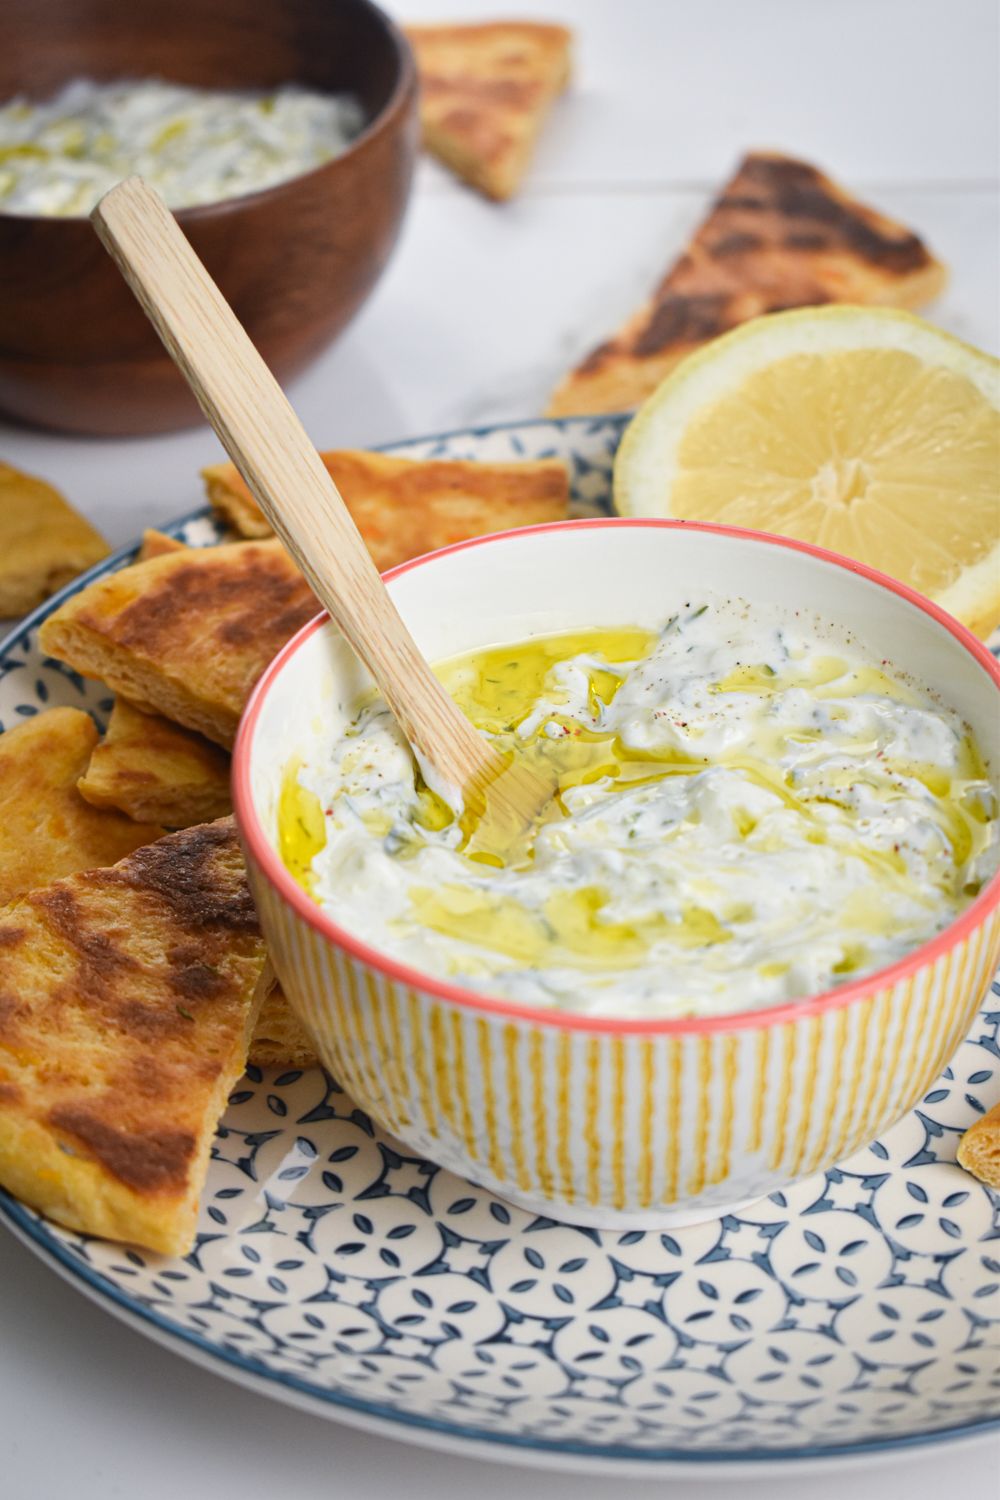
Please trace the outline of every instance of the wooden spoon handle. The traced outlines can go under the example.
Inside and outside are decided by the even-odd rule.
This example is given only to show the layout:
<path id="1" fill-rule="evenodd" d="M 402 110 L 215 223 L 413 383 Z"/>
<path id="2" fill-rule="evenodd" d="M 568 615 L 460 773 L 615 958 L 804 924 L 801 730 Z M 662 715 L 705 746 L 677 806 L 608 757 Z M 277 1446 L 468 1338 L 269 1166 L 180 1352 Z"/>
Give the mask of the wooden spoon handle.
<path id="1" fill-rule="evenodd" d="M 347 507 L 284 394 L 160 197 L 136 176 L 111 189 L 91 215 L 95 228 L 196 396 L 206 416 L 272 526 L 355 651 L 373 675 L 406 737 L 447 783 L 457 788 L 496 772 L 497 758 L 442 688 L 398 615 Z"/>

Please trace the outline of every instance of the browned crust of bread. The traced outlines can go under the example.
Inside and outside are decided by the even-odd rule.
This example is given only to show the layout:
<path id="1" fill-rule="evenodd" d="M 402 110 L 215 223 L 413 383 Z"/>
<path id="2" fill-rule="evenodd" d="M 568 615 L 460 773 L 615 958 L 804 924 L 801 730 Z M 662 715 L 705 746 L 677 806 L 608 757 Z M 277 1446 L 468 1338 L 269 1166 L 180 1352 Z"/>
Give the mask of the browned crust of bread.
<path id="1" fill-rule="evenodd" d="M 413 460 L 360 450 L 337 450 L 321 454 L 380 570 L 458 541 L 490 532 L 564 519 L 569 509 L 569 478 L 565 464 L 557 459 L 495 463 L 460 460 Z M 226 462 L 203 471 L 208 499 L 221 519 L 247 535 L 260 535 L 268 527 L 235 466 Z"/>
<path id="2" fill-rule="evenodd" d="M 834 302 L 917 308 L 934 298 L 944 286 L 947 272 L 913 231 L 859 201 L 814 166 L 774 153 L 756 152 L 745 157 L 689 243 L 644 305 L 609 339 L 595 348 L 558 386 L 548 406 L 549 416 L 624 410 L 638 405 L 686 355 L 732 327 L 764 313 Z"/>
<path id="3" fill-rule="evenodd" d="M 406 29 L 416 56 L 420 83 L 420 110 L 425 146 L 455 173 L 490 198 L 501 201 L 512 196 L 521 181 L 542 126 L 555 98 L 566 87 L 570 74 L 571 32 L 560 25 L 516 21 L 463 25 L 415 26 Z"/>
<path id="4" fill-rule="evenodd" d="M 9 618 L 26 613 L 87 568 L 106 556 L 110 548 L 91 524 L 76 512 L 55 488 L 44 481 L 0 462 L 0 618 Z"/>
<path id="5" fill-rule="evenodd" d="M 164 830 L 153 821 L 136 823 L 118 811 L 99 811 L 82 798 L 77 789 L 78 778 L 85 772 L 99 735 L 88 714 L 71 707 L 55 707 L 28 718 L 0 735 L 0 906 L 50 881 L 80 870 L 113 863 L 138 847 L 160 837 Z"/>
<path id="6" fill-rule="evenodd" d="M 274 534 L 234 464 L 227 461 L 201 470 L 207 499 L 218 519 L 242 538 L 249 540 L 266 539 Z"/>
<path id="7" fill-rule="evenodd" d="M 247 1042 L 262 995 L 271 981 L 235 830 L 229 819 L 170 835 L 137 851 L 109 869 L 82 872 L 31 894 L 0 913 L 0 1182 L 11 1192 L 70 1228 L 175 1254 L 189 1249 L 214 1128 L 244 1063 Z"/>
<path id="8" fill-rule="evenodd" d="M 286 641 L 318 611 L 317 601 L 277 540 L 185 549 L 153 557 L 99 579 L 67 601 L 42 624 L 40 635 L 41 648 L 87 676 L 102 679 L 116 692 L 146 712 L 159 713 L 226 747 L 231 745 L 242 709 L 262 670 Z"/>
<path id="9" fill-rule="evenodd" d="M 97 744 L 97 731 L 89 715 L 71 707 L 46 710 L 0 736 L 0 907 L 79 870 L 110 866 L 133 849 L 161 837 L 164 828 L 132 820 L 157 806 L 163 815 L 156 821 L 180 827 L 223 815 L 229 804 L 229 759 L 222 750 L 196 735 L 157 716 L 147 716 L 118 698 L 104 742 Z M 249 1058 L 260 1065 L 315 1066 L 316 1054 L 277 988 L 263 1003 Z M 201 819 L 191 816 L 198 807 L 204 809 Z M 106 805 L 117 810 L 96 811 Z"/>
<path id="10" fill-rule="evenodd" d="M 276 985 L 263 1002 L 250 1046 L 248 1062 L 261 1067 L 280 1066 L 303 1069 L 318 1066 L 318 1058 L 311 1042 L 291 1008 L 280 986 Z"/>
<path id="11" fill-rule="evenodd" d="M 143 533 L 142 542 L 137 557 L 137 561 L 143 561 L 149 558 L 164 555 L 168 553 L 186 550 L 186 544 L 178 539 L 154 528 L 147 528 Z"/>
<path id="12" fill-rule="evenodd" d="M 146 714 L 120 697 L 115 700 L 106 733 L 93 750 L 85 772 L 77 784 L 80 794 L 95 807 L 118 809 L 133 820 L 155 822 L 171 828 L 181 828 L 223 817 L 231 810 L 229 757 L 222 749 L 195 732 L 155 715 Z"/>
<path id="13" fill-rule="evenodd" d="M 971 1126 L 963 1135 L 958 1145 L 957 1156 L 959 1164 L 985 1184 L 1000 1191 L 1000 1102 Z"/>

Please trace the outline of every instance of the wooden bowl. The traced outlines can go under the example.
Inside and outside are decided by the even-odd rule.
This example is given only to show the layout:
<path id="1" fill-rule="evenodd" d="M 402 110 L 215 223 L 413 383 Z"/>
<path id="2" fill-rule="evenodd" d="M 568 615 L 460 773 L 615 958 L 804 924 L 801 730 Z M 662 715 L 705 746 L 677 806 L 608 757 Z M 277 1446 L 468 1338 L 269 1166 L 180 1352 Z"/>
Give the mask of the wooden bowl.
<path id="1" fill-rule="evenodd" d="M 264 357 L 281 380 L 296 374 L 340 332 L 368 295 L 392 251 L 407 201 L 418 140 L 415 68 L 403 34 L 368 0 L 253 0 L 171 0 L 169 7 L 124 0 L 3 0 L 4 45 L 0 49 L 0 99 L 22 93 L 45 99 L 76 76 L 102 80 L 151 76 L 203 87 L 267 89 L 288 82 L 357 95 L 365 110 L 367 127 L 343 154 L 319 168 L 261 192 L 178 212 L 178 220 Z M 0 215 L 0 410 L 32 424 L 89 434 L 153 433 L 191 425 L 200 419 L 198 407 L 87 220 Z"/>

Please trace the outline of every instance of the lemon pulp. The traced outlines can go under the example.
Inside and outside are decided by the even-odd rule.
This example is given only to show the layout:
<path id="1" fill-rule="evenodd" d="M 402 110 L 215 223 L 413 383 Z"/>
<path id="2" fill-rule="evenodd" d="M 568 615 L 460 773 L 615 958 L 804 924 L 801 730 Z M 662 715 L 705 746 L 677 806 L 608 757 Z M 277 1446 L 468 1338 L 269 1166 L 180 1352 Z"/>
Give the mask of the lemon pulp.
<path id="1" fill-rule="evenodd" d="M 975 565 L 995 546 L 996 535 L 984 522 L 984 499 L 997 498 L 1000 416 L 967 378 L 931 369 L 903 351 L 865 349 L 817 355 L 796 355 L 777 361 L 692 420 L 678 448 L 678 471 L 671 493 L 671 514 L 688 519 L 726 521 L 734 514 L 764 530 L 779 530 L 880 567 L 895 558 L 909 561 L 909 583 L 931 596 L 954 582 L 957 557 Z M 961 456 L 954 451 L 955 432 L 963 434 Z M 925 524 L 929 508 L 936 513 L 930 534 Z"/>
<path id="2" fill-rule="evenodd" d="M 981 635 L 1000 622 L 1000 364 L 907 313 L 888 309 L 829 307 L 773 315 L 745 324 L 682 363 L 646 402 L 623 437 L 615 472 L 615 507 L 625 515 L 660 515 L 775 532 L 831 549 L 880 569 L 938 601 Z"/>

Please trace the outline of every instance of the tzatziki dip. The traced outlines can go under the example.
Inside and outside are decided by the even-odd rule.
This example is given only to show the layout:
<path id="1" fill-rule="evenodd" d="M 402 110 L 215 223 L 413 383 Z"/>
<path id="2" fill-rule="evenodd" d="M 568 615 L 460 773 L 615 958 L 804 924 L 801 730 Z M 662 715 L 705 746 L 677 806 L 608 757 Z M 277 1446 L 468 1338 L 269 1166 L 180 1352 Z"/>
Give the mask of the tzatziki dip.
<path id="1" fill-rule="evenodd" d="M 896 962 L 952 922 L 997 867 L 997 799 L 967 725 L 919 686 L 813 622 L 728 600 L 685 604 L 659 630 L 603 629 L 530 640 L 445 662 L 437 672 L 464 711 L 500 751 L 546 762 L 558 776 L 559 792 L 525 849 L 508 863 L 464 852 L 469 827 L 420 778 L 409 749 L 382 699 L 367 699 L 337 739 L 289 766 L 279 801 L 279 844 L 286 866 L 339 926 L 398 961 L 442 979 L 534 1006 L 616 1017 L 704 1016 L 768 1006 L 828 990 Z"/>
<path id="2" fill-rule="evenodd" d="M 75 80 L 46 103 L 17 98 L 0 105 L 0 213 L 68 217 L 87 215 L 103 194 L 128 175 L 141 174 L 174 209 L 188 208 L 259 191 L 316 168 L 341 153 L 365 123 L 360 103 L 349 95 L 331 95 L 290 85 L 266 93 L 208 90 L 148 79 L 103 83 Z"/>

